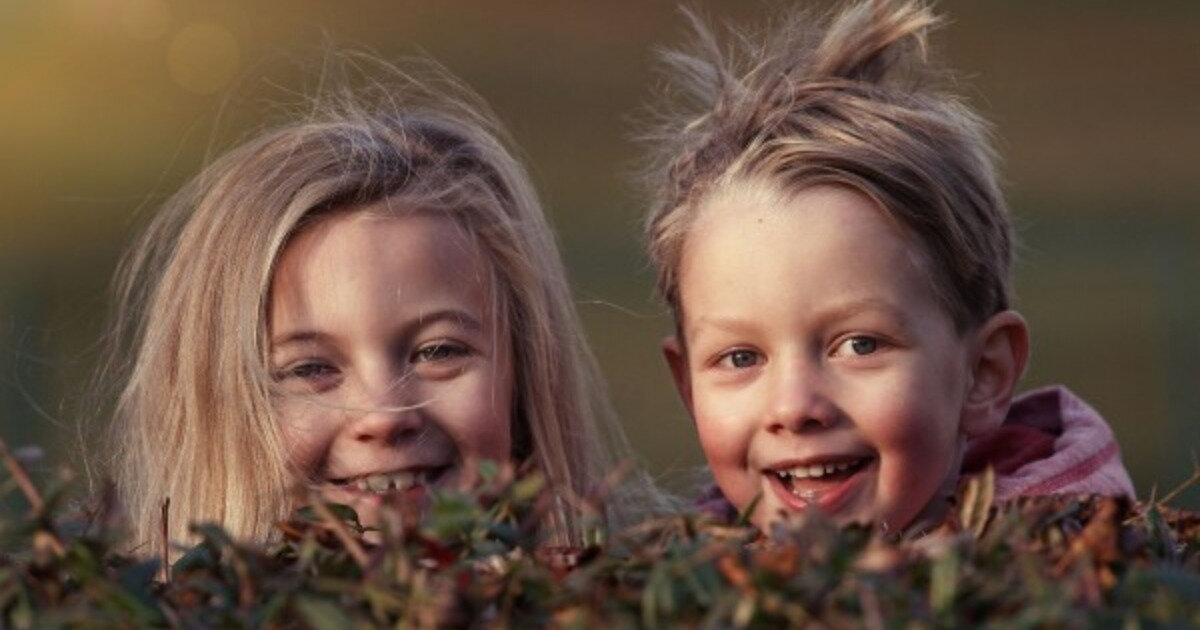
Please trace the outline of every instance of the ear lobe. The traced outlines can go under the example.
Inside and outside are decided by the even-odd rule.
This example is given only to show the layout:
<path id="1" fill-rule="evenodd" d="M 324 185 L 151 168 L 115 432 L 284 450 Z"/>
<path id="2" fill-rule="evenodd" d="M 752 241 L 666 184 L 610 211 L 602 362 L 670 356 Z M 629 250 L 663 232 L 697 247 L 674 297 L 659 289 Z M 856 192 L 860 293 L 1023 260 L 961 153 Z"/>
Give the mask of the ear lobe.
<path id="1" fill-rule="evenodd" d="M 978 435 L 999 427 L 1006 417 L 1019 380 L 1023 374 L 1029 353 L 1029 334 L 1026 322 L 1017 311 L 1007 310 L 990 317 L 975 333 L 974 349 L 971 359 L 971 379 L 963 411 L 961 431 L 969 436 Z"/>
<path id="2" fill-rule="evenodd" d="M 663 339 L 662 346 L 662 351 L 669 368 L 674 383 L 689 416 L 693 415 L 692 411 L 690 375 L 688 368 L 686 350 L 677 336 L 671 335 Z"/>

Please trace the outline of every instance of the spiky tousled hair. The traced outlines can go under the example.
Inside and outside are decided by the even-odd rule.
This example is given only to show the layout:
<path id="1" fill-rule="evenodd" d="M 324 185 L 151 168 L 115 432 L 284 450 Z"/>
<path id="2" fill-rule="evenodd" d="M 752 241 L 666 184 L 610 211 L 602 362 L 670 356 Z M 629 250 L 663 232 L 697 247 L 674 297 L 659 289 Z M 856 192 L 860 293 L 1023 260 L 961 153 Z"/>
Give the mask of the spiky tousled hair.
<path id="1" fill-rule="evenodd" d="M 647 135 L 653 152 L 647 175 L 654 199 L 645 226 L 650 257 L 658 271 L 658 289 L 679 320 L 678 271 L 687 233 L 712 196 L 735 185 L 768 186 L 786 195 L 820 184 L 842 185 L 866 195 L 921 244 L 932 272 L 935 291 L 960 330 L 965 330 L 1006 308 L 1010 302 L 1011 226 L 994 170 L 994 157 L 986 124 L 946 88 L 946 73 L 928 60 L 926 34 L 942 21 L 919 1 L 873 0 L 851 4 L 823 21 L 800 12 L 788 16 L 760 35 L 731 29 L 734 44 L 726 49 L 705 22 L 689 11 L 696 42 L 689 51 L 669 51 L 665 55 L 670 88 L 659 128 Z"/>

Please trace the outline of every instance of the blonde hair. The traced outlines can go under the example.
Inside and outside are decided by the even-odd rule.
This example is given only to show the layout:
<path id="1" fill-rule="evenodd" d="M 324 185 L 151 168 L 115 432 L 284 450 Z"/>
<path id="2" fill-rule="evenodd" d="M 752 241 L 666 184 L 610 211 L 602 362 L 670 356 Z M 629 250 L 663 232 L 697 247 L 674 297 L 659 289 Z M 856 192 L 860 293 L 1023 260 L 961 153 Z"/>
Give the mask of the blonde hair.
<path id="1" fill-rule="evenodd" d="M 531 461 L 561 494 L 582 498 L 629 452 L 603 396 L 603 388 L 576 315 L 554 239 L 526 172 L 506 147 L 506 137 L 478 98 L 438 69 L 420 78 L 389 69 L 398 87 L 383 86 L 325 96 L 304 120 L 263 133 L 215 161 L 156 215 L 119 270 L 111 371 L 123 382 L 112 429 L 115 480 L 137 542 L 157 540 L 162 501 L 170 498 L 170 541 L 184 541 L 191 521 L 216 521 L 238 537 L 264 540 L 289 509 L 294 478 L 272 405 L 265 318 L 273 268 L 290 237 L 323 214 L 387 199 L 395 206 L 450 215 L 472 235 L 493 268 L 497 309 L 511 331 L 515 377 L 514 456 Z M 577 543 L 583 534 L 580 510 L 560 501 L 548 527 L 550 537 Z M 608 507 L 610 522 L 630 521 L 646 503 L 615 502 Z M 644 476 L 635 475 L 627 492 L 652 501 L 656 494 Z"/>
<path id="2" fill-rule="evenodd" d="M 928 61 L 926 33 L 941 21 L 918 1 L 873 0 L 849 5 L 823 22 L 796 12 L 764 34 L 733 32 L 738 46 L 727 53 L 709 27 L 691 13 L 697 44 L 692 52 L 670 52 L 665 56 L 677 91 L 664 99 L 675 107 L 664 111 L 661 127 L 649 135 L 654 152 L 648 172 L 654 196 L 645 224 L 650 256 L 658 271 L 658 289 L 679 320 L 678 269 L 687 232 L 709 198 L 732 185 L 770 185 L 787 194 L 820 184 L 842 185 L 866 195 L 921 244 L 931 264 L 934 289 L 961 331 L 978 324 L 1009 305 L 1012 229 L 994 169 L 994 156 L 985 123 L 945 88 L 945 73 Z"/>

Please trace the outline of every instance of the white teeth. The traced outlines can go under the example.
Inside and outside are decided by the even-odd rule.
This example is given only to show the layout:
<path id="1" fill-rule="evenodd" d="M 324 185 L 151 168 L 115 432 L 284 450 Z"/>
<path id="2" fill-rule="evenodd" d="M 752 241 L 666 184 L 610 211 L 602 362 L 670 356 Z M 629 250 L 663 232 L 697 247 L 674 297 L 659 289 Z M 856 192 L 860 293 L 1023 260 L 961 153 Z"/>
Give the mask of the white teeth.
<path id="1" fill-rule="evenodd" d="M 397 490 L 403 490 L 413 487 L 419 482 L 424 482 L 427 474 L 423 472 L 418 474 L 411 471 L 402 471 L 398 472 L 368 475 L 352 482 L 353 487 L 359 491 L 363 492 L 384 493 Z"/>
<path id="2" fill-rule="evenodd" d="M 781 470 L 776 473 L 783 478 L 790 477 L 793 479 L 817 479 L 838 472 L 842 472 L 858 465 L 862 460 L 856 460 L 854 461 L 847 461 L 834 464 L 815 464 L 798 466 L 790 470 Z"/>
<path id="3" fill-rule="evenodd" d="M 389 489 L 390 480 L 384 475 L 370 475 L 365 481 L 368 490 L 375 492 L 382 492 Z"/>
<path id="4" fill-rule="evenodd" d="M 416 484 L 418 480 L 416 474 L 412 472 L 400 472 L 392 475 L 391 478 L 394 489 L 406 489 Z M 423 479 L 425 475 L 421 475 L 422 479 Z"/>

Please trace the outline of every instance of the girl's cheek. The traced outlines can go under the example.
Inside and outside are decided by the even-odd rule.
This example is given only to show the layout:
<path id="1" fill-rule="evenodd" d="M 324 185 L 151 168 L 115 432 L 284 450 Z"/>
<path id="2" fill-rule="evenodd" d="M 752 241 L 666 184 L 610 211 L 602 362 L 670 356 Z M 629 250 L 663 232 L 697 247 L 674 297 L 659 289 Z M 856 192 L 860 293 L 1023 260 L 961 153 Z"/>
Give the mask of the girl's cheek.
<path id="1" fill-rule="evenodd" d="M 431 407 L 429 415 L 437 417 L 436 421 L 455 424 L 445 427 L 457 444 L 462 456 L 476 463 L 483 460 L 490 460 L 502 463 L 511 456 L 511 411 L 513 396 L 511 384 L 504 373 L 497 374 L 490 371 L 456 381 L 453 390 L 439 393 L 439 397 L 454 405 L 456 409 L 435 410 Z"/>
<path id="2" fill-rule="evenodd" d="M 278 407 L 281 432 L 290 462 L 305 472 L 313 472 L 321 460 L 332 439 L 327 430 L 320 429 L 321 423 L 315 418 L 310 410 L 305 410 L 306 405 L 285 402 Z"/>

